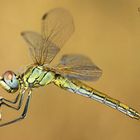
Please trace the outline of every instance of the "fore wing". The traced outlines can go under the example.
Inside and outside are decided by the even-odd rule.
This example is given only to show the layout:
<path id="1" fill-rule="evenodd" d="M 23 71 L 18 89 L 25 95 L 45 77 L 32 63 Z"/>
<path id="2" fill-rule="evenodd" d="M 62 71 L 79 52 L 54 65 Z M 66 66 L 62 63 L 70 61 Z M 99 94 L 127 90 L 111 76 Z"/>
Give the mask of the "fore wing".
<path id="1" fill-rule="evenodd" d="M 44 64 L 49 64 L 60 50 L 61 48 L 70 37 L 74 31 L 74 28 L 73 19 L 69 12 L 66 10 L 61 8 L 57 8 L 52 10 L 51 10 L 42 17 L 42 22 L 41 35 L 37 33 L 30 31 L 26 31 L 21 33 L 21 34 L 27 43 L 29 44 L 30 48 L 29 48 L 34 61 L 35 61 L 35 63 L 43 65 Z"/>
<path id="2" fill-rule="evenodd" d="M 73 54 L 75 55 L 64 55 L 61 59 L 60 63 L 56 66 L 55 70 L 60 74 L 71 79 L 76 79 L 89 81 L 93 81 L 98 79 L 102 74 L 102 70 L 93 63 L 88 57 L 81 55 L 77 55 Z"/>

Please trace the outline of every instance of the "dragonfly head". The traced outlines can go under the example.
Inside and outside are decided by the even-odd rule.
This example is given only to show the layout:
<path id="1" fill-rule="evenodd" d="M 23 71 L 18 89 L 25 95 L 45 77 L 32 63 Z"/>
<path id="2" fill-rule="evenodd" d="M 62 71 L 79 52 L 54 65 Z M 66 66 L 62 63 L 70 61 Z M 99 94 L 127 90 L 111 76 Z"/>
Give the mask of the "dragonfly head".
<path id="1" fill-rule="evenodd" d="M 17 76 L 14 72 L 10 71 L 6 71 L 3 75 L 4 76 L 0 77 L 0 86 L 2 86 L 7 92 L 12 93 L 16 92 L 19 88 L 19 80 Z"/>

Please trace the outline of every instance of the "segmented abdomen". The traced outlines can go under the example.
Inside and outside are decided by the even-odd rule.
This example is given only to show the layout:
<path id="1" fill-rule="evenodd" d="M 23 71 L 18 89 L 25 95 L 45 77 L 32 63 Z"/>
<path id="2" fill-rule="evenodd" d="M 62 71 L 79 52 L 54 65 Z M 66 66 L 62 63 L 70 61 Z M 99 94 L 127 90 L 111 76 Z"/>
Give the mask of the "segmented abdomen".
<path id="1" fill-rule="evenodd" d="M 127 115 L 132 118 L 136 119 L 140 119 L 140 114 L 136 111 L 130 107 L 124 104 L 117 100 L 112 98 L 107 95 L 92 88 L 81 82 L 77 80 L 70 80 L 64 77 L 61 77 L 59 74 L 54 81 L 55 85 L 56 85 L 64 89 L 72 92 L 75 93 L 88 97 L 102 103 L 115 109 Z"/>

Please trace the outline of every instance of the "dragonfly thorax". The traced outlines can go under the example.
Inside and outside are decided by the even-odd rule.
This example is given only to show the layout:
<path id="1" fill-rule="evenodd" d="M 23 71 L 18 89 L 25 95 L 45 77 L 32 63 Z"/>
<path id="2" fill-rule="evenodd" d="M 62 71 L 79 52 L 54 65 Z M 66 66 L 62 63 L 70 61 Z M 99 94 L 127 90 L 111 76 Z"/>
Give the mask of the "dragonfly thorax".
<path id="1" fill-rule="evenodd" d="M 26 87 L 30 87 L 32 88 L 46 85 L 50 83 L 51 83 L 55 76 L 55 73 L 48 69 L 48 70 L 42 66 L 33 66 L 29 68 L 28 68 L 26 72 L 24 73 L 23 77 L 23 81 Z"/>

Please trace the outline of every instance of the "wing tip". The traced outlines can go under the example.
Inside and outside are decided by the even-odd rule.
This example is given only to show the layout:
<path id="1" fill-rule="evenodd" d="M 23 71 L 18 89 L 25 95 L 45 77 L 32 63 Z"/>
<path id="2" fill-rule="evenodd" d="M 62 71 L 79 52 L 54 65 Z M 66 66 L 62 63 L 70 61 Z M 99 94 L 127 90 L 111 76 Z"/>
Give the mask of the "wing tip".
<path id="1" fill-rule="evenodd" d="M 49 13 L 45 13 L 42 17 L 42 20 L 45 20 L 48 14 Z"/>
<path id="2" fill-rule="evenodd" d="M 25 32 L 21 32 L 20 35 L 23 36 L 25 35 Z"/>

